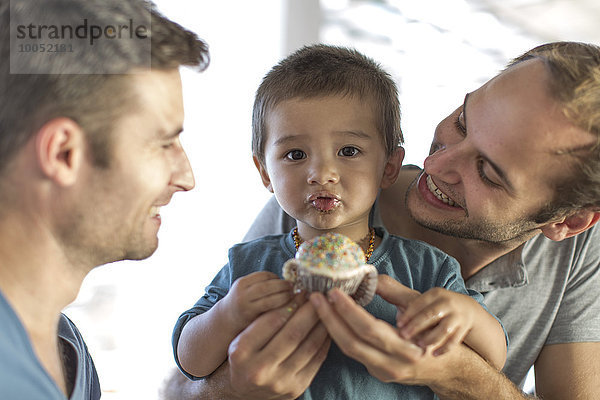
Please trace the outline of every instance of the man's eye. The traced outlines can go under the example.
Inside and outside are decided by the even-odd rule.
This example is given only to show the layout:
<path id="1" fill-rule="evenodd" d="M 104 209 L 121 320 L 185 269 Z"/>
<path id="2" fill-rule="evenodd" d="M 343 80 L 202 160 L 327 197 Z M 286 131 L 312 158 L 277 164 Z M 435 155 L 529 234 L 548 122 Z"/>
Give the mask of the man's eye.
<path id="1" fill-rule="evenodd" d="M 430 147 L 429 155 L 431 155 L 435 153 L 437 151 L 444 148 L 441 143 L 440 143 L 436 141 L 432 143 Z"/>
<path id="2" fill-rule="evenodd" d="M 346 146 L 339 150 L 338 155 L 345 157 L 352 157 L 358 154 L 359 152 L 360 151 L 356 148 L 352 146 Z"/>
<path id="3" fill-rule="evenodd" d="M 455 122 L 455 126 L 464 134 L 466 134 L 466 127 L 464 124 L 464 115 L 462 111 L 461 111 L 458 116 Z"/>
<path id="4" fill-rule="evenodd" d="M 285 155 L 285 158 L 296 161 L 296 160 L 300 160 L 306 158 L 306 154 L 301 150 L 292 150 Z"/>
<path id="5" fill-rule="evenodd" d="M 480 160 L 477 161 L 477 170 L 479 175 L 483 182 L 489 186 L 496 187 L 500 187 L 502 186 L 498 184 L 491 180 L 487 175 L 484 170 L 484 161 L 480 159 Z"/>

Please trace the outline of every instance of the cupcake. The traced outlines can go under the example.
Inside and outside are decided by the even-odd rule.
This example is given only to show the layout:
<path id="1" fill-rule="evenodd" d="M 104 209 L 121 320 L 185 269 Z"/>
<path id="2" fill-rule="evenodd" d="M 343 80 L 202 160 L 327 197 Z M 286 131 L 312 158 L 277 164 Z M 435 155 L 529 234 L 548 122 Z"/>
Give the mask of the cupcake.
<path id="1" fill-rule="evenodd" d="M 368 304 L 374 296 L 377 284 L 377 272 L 374 266 L 366 263 L 365 255 L 361 247 L 344 235 L 333 233 L 328 233 L 301 244 L 298 249 L 295 258 L 286 261 L 283 267 L 283 279 L 294 282 L 296 290 L 318 291 L 324 293 L 334 288 L 338 288 L 352 297 L 359 304 L 363 306 Z"/>

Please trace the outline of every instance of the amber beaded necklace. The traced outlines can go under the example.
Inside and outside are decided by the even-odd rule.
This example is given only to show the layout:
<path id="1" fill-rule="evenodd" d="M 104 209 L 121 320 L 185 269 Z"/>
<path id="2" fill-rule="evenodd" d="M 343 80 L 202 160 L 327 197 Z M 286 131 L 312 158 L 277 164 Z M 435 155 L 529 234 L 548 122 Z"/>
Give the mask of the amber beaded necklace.
<path id="1" fill-rule="evenodd" d="M 368 262 L 373 253 L 374 249 L 375 236 L 375 232 L 373 228 L 370 228 L 369 233 L 369 242 L 366 253 L 365 254 L 366 261 Z M 293 231 L 293 238 L 295 245 L 296 251 L 298 251 L 299 247 L 303 241 L 298 233 L 298 229 L 296 226 Z"/>

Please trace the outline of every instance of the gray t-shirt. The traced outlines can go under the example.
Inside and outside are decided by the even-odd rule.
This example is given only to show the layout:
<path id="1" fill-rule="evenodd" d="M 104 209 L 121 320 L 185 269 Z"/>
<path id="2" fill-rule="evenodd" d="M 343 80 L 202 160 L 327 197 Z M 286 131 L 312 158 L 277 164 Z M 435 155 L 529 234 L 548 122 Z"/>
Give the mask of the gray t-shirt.
<path id="1" fill-rule="evenodd" d="M 491 263 L 468 280 L 466 286 L 483 294 L 487 308 L 501 320 L 508 334 L 510 342 L 506 363 L 503 372 L 516 384 L 522 387 L 529 369 L 535 362 L 544 345 L 583 342 L 600 342 L 600 297 L 597 292 L 600 287 L 600 229 L 597 225 L 583 233 L 559 242 L 552 241 L 541 235 L 534 237 L 518 248 Z M 273 196 L 259 214 L 243 240 L 249 240 L 268 234 L 287 232 L 295 225 L 295 221 L 283 212 Z M 384 226 L 376 206 L 372 214 L 372 226 Z"/>

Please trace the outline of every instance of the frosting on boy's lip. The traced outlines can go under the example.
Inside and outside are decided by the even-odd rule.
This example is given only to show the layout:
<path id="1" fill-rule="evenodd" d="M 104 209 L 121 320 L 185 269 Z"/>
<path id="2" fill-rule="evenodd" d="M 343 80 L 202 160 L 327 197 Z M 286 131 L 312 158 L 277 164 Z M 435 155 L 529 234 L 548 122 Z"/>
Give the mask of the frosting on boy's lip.
<path id="1" fill-rule="evenodd" d="M 319 211 L 327 212 L 332 210 L 337 207 L 341 204 L 339 196 L 326 191 L 321 191 L 316 193 L 312 194 L 308 197 L 308 202 Z"/>
<path id="2" fill-rule="evenodd" d="M 454 207 L 460 207 L 452 198 L 440 190 L 437 185 L 433 181 L 430 175 L 427 175 L 426 179 L 426 183 L 429 190 L 435 197 L 444 203 Z"/>

